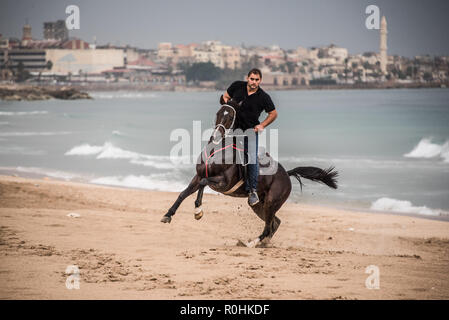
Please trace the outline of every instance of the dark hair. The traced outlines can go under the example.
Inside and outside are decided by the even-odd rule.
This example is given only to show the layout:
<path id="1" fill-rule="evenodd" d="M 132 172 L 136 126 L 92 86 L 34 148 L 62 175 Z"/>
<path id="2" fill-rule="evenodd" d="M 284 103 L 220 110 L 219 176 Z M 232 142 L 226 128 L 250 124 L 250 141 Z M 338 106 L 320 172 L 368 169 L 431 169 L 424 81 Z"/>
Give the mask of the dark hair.
<path id="1" fill-rule="evenodd" d="M 260 76 L 260 78 L 262 78 L 262 74 L 260 70 L 256 68 L 251 69 L 248 73 L 248 78 L 251 74 L 255 74 Z"/>

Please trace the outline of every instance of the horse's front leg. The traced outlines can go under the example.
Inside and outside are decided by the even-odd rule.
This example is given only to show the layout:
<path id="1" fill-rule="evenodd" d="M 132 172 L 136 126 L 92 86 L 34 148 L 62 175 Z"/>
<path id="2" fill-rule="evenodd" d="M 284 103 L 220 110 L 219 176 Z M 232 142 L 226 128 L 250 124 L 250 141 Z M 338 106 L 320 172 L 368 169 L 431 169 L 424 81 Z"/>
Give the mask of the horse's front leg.
<path id="1" fill-rule="evenodd" d="M 203 210 L 201 206 L 202 205 L 202 201 L 204 189 L 206 186 L 211 184 L 217 188 L 221 188 L 226 186 L 226 181 L 225 181 L 223 176 L 214 176 L 216 177 L 212 177 L 204 178 L 200 179 L 200 186 L 198 192 L 197 198 L 195 202 L 195 207 L 194 216 L 196 220 L 198 220 L 202 218 L 203 214 Z"/>
<path id="2" fill-rule="evenodd" d="M 171 222 L 171 218 L 176 212 L 176 211 L 184 199 L 186 198 L 195 192 L 200 188 L 200 178 L 196 174 L 186 189 L 182 191 L 175 202 L 165 215 L 162 217 L 161 222 L 165 223 L 169 223 Z"/>
<path id="3" fill-rule="evenodd" d="M 203 210 L 201 206 L 202 204 L 202 199 L 205 186 L 206 185 L 200 185 L 195 203 L 195 207 L 194 216 L 196 220 L 198 220 L 202 218 L 203 214 Z"/>

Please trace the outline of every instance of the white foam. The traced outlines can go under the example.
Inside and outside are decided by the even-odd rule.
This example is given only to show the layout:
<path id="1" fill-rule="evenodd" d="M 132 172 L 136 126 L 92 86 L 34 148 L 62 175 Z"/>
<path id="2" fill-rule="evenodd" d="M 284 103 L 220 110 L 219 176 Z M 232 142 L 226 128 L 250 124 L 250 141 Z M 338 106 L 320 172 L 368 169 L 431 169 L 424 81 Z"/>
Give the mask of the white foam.
<path id="1" fill-rule="evenodd" d="M 283 163 L 288 161 L 297 164 L 310 164 L 311 162 L 322 163 L 329 165 L 335 165 L 336 167 L 363 168 L 385 169 L 394 168 L 410 168 L 410 169 L 426 167 L 430 166 L 432 167 L 436 166 L 434 162 L 415 162 L 404 160 L 378 159 L 358 158 L 354 157 L 342 158 L 328 158 L 306 157 L 299 157 L 291 156 L 289 157 L 280 157 L 280 162 Z"/>
<path id="2" fill-rule="evenodd" d="M 370 209 L 380 211 L 390 211 L 404 213 L 410 213 L 426 215 L 439 216 L 446 214 L 442 210 L 434 209 L 427 208 L 426 206 L 413 206 L 411 202 L 406 200 L 399 200 L 391 198 L 383 197 L 373 202 Z"/>
<path id="3" fill-rule="evenodd" d="M 133 164 L 141 165 L 149 167 L 153 167 L 159 169 L 172 169 L 181 165 L 186 158 L 180 157 L 175 157 L 156 155 L 148 155 L 122 149 L 113 145 L 112 143 L 106 141 L 102 146 L 83 144 L 75 147 L 65 153 L 68 156 L 82 156 L 97 155 L 95 159 L 122 159 L 129 160 Z"/>
<path id="4" fill-rule="evenodd" d="M 153 167 L 159 169 L 171 169 L 175 168 L 175 165 L 172 163 L 168 161 L 164 162 L 157 162 L 153 160 L 136 160 L 134 159 L 129 162 L 133 164 L 141 165 L 149 167 Z"/>
<path id="5" fill-rule="evenodd" d="M 432 142 L 432 138 L 423 138 L 413 149 L 411 152 L 404 154 L 404 157 L 413 158 L 424 158 L 426 159 L 439 157 L 443 158 L 444 162 L 449 162 L 449 141 L 447 141 L 443 144 L 440 145 Z"/>
<path id="6" fill-rule="evenodd" d="M 16 116 L 31 115 L 44 114 L 48 114 L 48 111 L 31 111 L 27 112 L 0 112 L 0 116 Z"/>
<path id="7" fill-rule="evenodd" d="M 10 154 L 29 155 L 43 155 L 47 154 L 45 150 L 40 150 L 30 149 L 18 146 L 0 146 L 0 154 Z M 1 138 L 0 138 L 0 140 L 6 140 Z"/>
<path id="8" fill-rule="evenodd" d="M 16 168 L 17 171 L 27 173 L 32 173 L 46 176 L 53 177 L 58 179 L 71 180 L 75 178 L 80 178 L 80 176 L 76 174 L 62 171 L 43 168 L 33 167 L 20 167 L 20 166 Z"/>
<path id="9" fill-rule="evenodd" d="M 141 175 L 115 176 L 103 177 L 91 180 L 90 182 L 96 184 L 116 186 L 144 189 L 150 190 L 167 191 L 172 191 L 179 192 L 183 190 L 187 187 L 187 184 L 184 184 L 178 181 L 171 181 L 167 179 L 160 175 L 154 174 L 156 175 L 145 176 Z"/>
<path id="10" fill-rule="evenodd" d="M 99 99 L 118 99 L 116 98 L 126 99 L 139 98 L 137 99 L 144 98 L 154 98 L 158 97 L 157 95 L 153 93 L 139 92 L 122 92 L 118 91 L 120 92 L 93 92 L 89 94 L 94 98 Z"/>
<path id="11" fill-rule="evenodd" d="M 72 133 L 73 132 L 68 132 L 62 131 L 64 132 L 0 132 L 0 136 L 4 137 L 8 137 L 17 136 L 15 137 L 24 136 L 48 136 L 63 135 L 67 135 Z"/>
<path id="12" fill-rule="evenodd" d="M 448 163 L 449 163 L 449 146 L 447 142 L 443 145 L 442 150 L 440 155 L 442 159 L 443 157 L 443 162 Z"/>
<path id="13" fill-rule="evenodd" d="M 94 155 L 99 153 L 103 150 L 104 146 L 92 146 L 88 144 L 84 144 L 77 146 L 66 152 L 65 155 Z"/>
<path id="14" fill-rule="evenodd" d="M 112 135 L 115 136 L 120 136 L 125 137 L 128 135 L 126 134 L 125 134 L 118 130 L 114 130 L 113 132 L 112 130 Z"/>
<path id="15" fill-rule="evenodd" d="M 114 176 L 102 177 L 90 180 L 89 182 L 95 184 L 142 189 L 160 191 L 177 192 L 181 192 L 188 186 L 189 182 L 182 183 L 179 178 L 173 177 L 173 173 L 163 173 L 159 174 L 152 174 L 148 176 L 139 175 L 139 176 L 134 175 L 122 176 Z M 219 195 L 219 193 L 209 188 L 205 188 L 203 193 Z"/>
<path id="16" fill-rule="evenodd" d="M 139 153 L 134 152 L 126 150 L 124 150 L 118 147 L 116 147 L 111 143 L 108 142 L 103 145 L 103 148 L 100 153 L 97 157 L 97 159 L 137 159 L 140 157 Z"/>

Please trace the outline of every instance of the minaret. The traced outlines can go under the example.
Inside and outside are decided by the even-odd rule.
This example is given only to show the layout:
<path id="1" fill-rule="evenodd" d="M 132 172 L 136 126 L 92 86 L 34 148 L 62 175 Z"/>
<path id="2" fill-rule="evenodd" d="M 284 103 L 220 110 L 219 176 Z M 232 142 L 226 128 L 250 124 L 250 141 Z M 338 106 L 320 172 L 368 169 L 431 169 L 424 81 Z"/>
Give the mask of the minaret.
<path id="1" fill-rule="evenodd" d="M 24 45 L 26 45 L 32 40 L 31 27 L 28 23 L 28 21 L 27 21 L 23 28 L 22 40 L 21 44 Z"/>
<path id="2" fill-rule="evenodd" d="M 380 64 L 381 72 L 384 74 L 388 73 L 387 72 L 387 24 L 385 16 L 382 16 L 381 20 L 380 35 Z"/>

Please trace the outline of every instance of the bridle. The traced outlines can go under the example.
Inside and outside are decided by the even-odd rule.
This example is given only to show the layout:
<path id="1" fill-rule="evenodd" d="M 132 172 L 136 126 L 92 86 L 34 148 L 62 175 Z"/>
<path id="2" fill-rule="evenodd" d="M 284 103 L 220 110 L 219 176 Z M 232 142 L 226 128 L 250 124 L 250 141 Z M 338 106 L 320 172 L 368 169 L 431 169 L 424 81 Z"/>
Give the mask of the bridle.
<path id="1" fill-rule="evenodd" d="M 214 138 L 216 134 L 220 127 L 222 127 L 224 131 L 224 135 L 221 138 L 221 139 L 216 142 L 215 143 L 215 139 L 212 139 L 212 142 L 215 144 L 219 144 L 223 138 L 228 137 L 229 135 L 230 129 L 231 131 L 235 123 L 236 115 L 237 114 L 235 108 L 227 104 L 223 104 L 222 107 L 228 107 L 232 109 L 234 113 L 233 112 L 233 117 L 232 122 L 229 128 L 228 129 L 221 123 L 220 123 L 216 125 L 214 130 L 212 136 Z"/>

